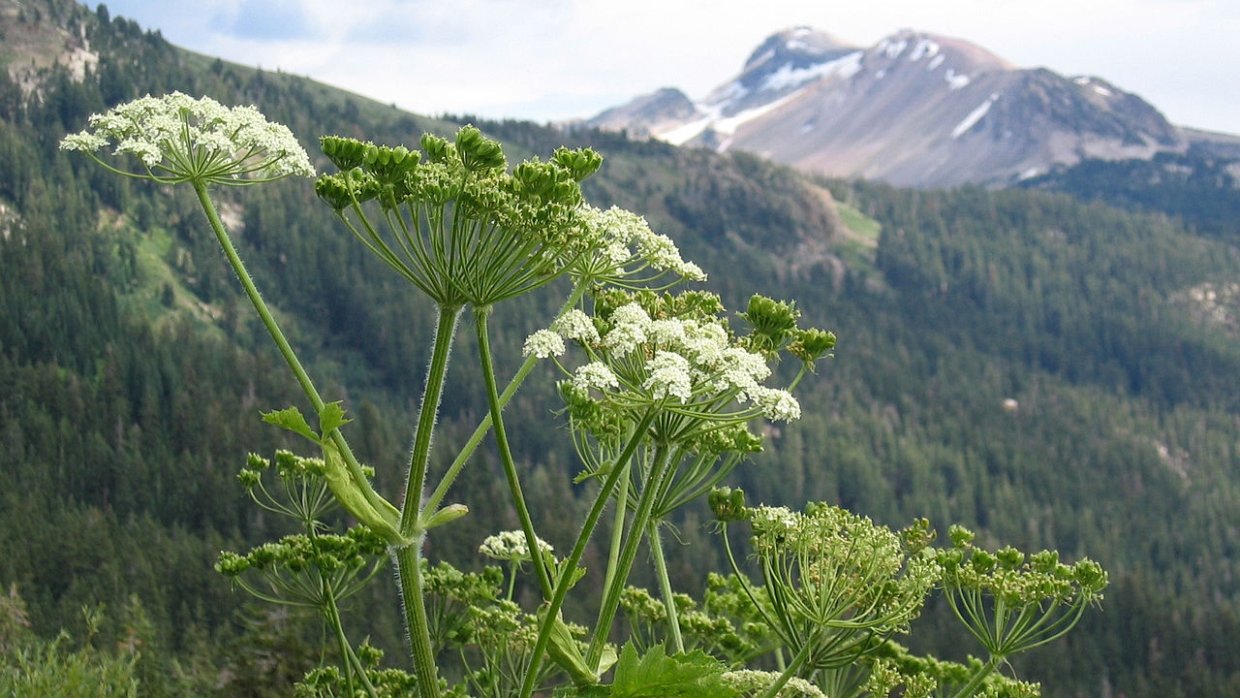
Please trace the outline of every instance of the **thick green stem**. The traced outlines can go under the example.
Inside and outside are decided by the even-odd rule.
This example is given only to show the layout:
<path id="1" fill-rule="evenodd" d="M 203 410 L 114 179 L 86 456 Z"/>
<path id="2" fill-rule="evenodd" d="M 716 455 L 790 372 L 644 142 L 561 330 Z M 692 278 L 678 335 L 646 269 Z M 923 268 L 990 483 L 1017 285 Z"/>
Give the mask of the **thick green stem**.
<path id="1" fill-rule="evenodd" d="M 656 574 L 667 613 L 669 627 L 674 649 L 678 653 L 684 653 L 684 647 L 679 625 L 678 614 L 664 556 L 660 533 L 658 527 L 659 521 L 652 518 L 647 527 L 647 538 L 651 551 Z"/>
<path id="2" fill-rule="evenodd" d="M 652 512 L 657 493 L 668 468 L 670 449 L 661 444 L 657 449 L 637 506 L 629 533 L 610 584 L 605 590 L 596 625 L 586 656 L 587 665 L 597 667 L 617 612 L 621 594 L 626 583 Z"/>
<path id="3" fill-rule="evenodd" d="M 377 698 L 376 692 L 359 660 L 353 650 L 344 632 L 334 592 L 327 580 L 320 571 L 321 589 L 326 603 L 323 609 L 330 625 L 334 629 L 340 649 L 342 662 L 352 670 L 347 676 L 356 673 L 370 698 Z M 348 688 L 352 694 L 352 683 L 350 679 Z"/>
<path id="4" fill-rule="evenodd" d="M 325 404 L 307 373 L 304 369 L 267 306 L 230 239 L 211 199 L 204 183 L 193 180 L 192 184 L 215 235 L 229 262 L 242 284 L 246 293 L 259 315 L 262 321 L 318 416 Z M 333 430 L 330 436 L 343 457 L 353 479 L 371 505 L 381 511 L 386 503 L 371 487 L 358 462 L 339 430 Z"/>
<path id="5" fill-rule="evenodd" d="M 511 452 L 502 416 L 502 408 L 494 373 L 494 368 L 487 327 L 487 318 L 490 311 L 489 307 L 475 308 L 475 323 L 478 340 L 481 367 L 485 381 L 489 408 L 500 458 L 507 480 L 511 497 L 523 530 L 544 599 L 551 599 L 554 589 L 545 561 L 538 552 L 537 538 L 522 489 Z"/>
<path id="6" fill-rule="evenodd" d="M 396 550 L 398 574 L 408 627 L 411 655 L 419 680 L 419 695 L 423 698 L 439 698 L 439 688 L 423 603 L 418 557 L 420 553 L 419 542 Z M 192 183 L 201 205 L 222 248 L 262 321 L 316 412 L 321 412 L 325 404 L 266 305 L 231 241 L 203 183 L 196 181 Z M 387 504 L 373 489 L 340 431 L 335 429 L 330 436 L 343 457 L 355 482 L 373 506 L 382 511 L 381 504 Z"/>
<path id="7" fill-rule="evenodd" d="M 953 698 L 968 698 L 976 694 L 983 684 L 986 678 L 994 671 L 1001 659 L 993 655 L 989 659 L 953 696 Z"/>
<path id="8" fill-rule="evenodd" d="M 628 465 L 633 454 L 644 439 L 650 425 L 657 413 L 652 410 L 645 415 L 634 431 L 625 447 L 612 466 L 590 510 L 569 556 L 561 567 L 562 571 L 539 632 L 532 655 L 531 664 L 520 693 L 521 698 L 529 698 L 532 694 L 537 673 L 550 638 L 552 628 L 561 608 L 569 587 L 568 578 L 576 569 L 616 485 L 620 478 L 628 479 Z M 612 574 L 614 565 L 608 565 L 608 579 Z M 622 519 L 616 526 L 623 528 Z"/>
<path id="9" fill-rule="evenodd" d="M 492 424 L 489 412 L 481 421 L 447 470 L 439 483 L 426 501 L 424 509 L 427 515 L 434 513 L 468 460 L 491 428 Z M 506 405 L 538 363 L 539 359 L 531 353 L 524 361 L 499 398 L 501 408 Z M 556 316 L 558 318 L 571 309 L 580 301 L 588 288 L 587 284 L 582 283 L 573 287 L 572 292 Z"/>
<path id="10" fill-rule="evenodd" d="M 437 310 L 438 314 L 431 360 L 428 370 L 416 428 L 401 516 L 401 534 L 408 537 L 416 535 L 422 506 L 421 498 L 426 476 L 433 433 L 440 404 L 460 308 L 440 306 Z"/>
<path id="11" fill-rule="evenodd" d="M 612 580 L 617 572 L 620 554 L 623 546 L 625 526 L 628 513 L 628 491 L 631 479 L 630 475 L 631 463 L 627 461 L 617 461 L 615 468 L 622 472 L 616 499 L 616 506 L 608 556 L 608 562 L 603 583 L 603 589 L 611 588 Z"/>
<path id="12" fill-rule="evenodd" d="M 424 593 L 420 564 L 420 544 L 394 549 L 399 583 L 409 639 L 411 657 L 417 681 L 418 697 L 423 698 L 440 698 L 438 676 L 429 631 L 429 624 L 424 603 Z"/>

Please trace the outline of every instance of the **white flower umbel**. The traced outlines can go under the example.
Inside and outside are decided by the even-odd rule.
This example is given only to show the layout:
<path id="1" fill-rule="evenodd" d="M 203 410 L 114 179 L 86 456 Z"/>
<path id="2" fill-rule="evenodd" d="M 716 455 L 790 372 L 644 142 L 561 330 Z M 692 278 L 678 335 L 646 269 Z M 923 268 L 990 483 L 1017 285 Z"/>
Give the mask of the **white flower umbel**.
<path id="1" fill-rule="evenodd" d="M 619 382 L 615 374 L 604 362 L 592 362 L 579 367 L 573 376 L 572 383 L 575 387 L 584 392 L 591 389 L 602 390 L 619 388 Z"/>
<path id="2" fill-rule="evenodd" d="M 525 535 L 521 530 L 511 530 L 487 537 L 480 546 L 479 553 L 494 559 L 515 562 L 532 560 Z M 552 553 L 553 547 L 538 537 L 536 544 L 542 554 Z"/>
<path id="3" fill-rule="evenodd" d="M 541 359 L 562 355 L 566 351 L 563 337 L 551 330 L 543 329 L 537 331 L 528 337 L 524 344 L 523 355 L 528 356 L 533 355 Z"/>
<path id="4" fill-rule="evenodd" d="M 607 409 L 638 414 L 656 402 L 684 417 L 675 432 L 682 435 L 743 423 L 758 416 L 775 421 L 792 421 L 800 418 L 800 405 L 788 390 L 762 385 L 772 376 L 768 357 L 750 349 L 744 338 L 734 337 L 712 304 L 711 295 L 692 292 L 678 296 L 617 298 L 618 306 L 593 318 L 575 308 L 553 323 L 550 331 L 564 339 L 576 342 L 591 360 L 580 369 L 565 368 L 579 398 L 594 390 L 600 392 Z M 525 352 L 559 356 L 559 345 L 540 332 L 530 338 Z"/>
<path id="5" fill-rule="evenodd" d="M 621 357 L 632 352 L 647 341 L 647 331 L 651 329 L 652 320 L 643 308 L 638 303 L 630 303 L 615 310 L 611 318 L 613 326 L 602 340 L 603 345 L 616 356 Z"/>
<path id="6" fill-rule="evenodd" d="M 88 129 L 65 137 L 60 144 L 60 149 L 82 151 L 116 173 L 171 184 L 188 181 L 230 185 L 244 185 L 291 176 L 311 176 L 315 174 L 307 154 L 286 126 L 268 121 L 253 107 L 246 106 L 229 108 L 210 98 L 195 99 L 178 92 L 160 97 L 148 96 L 120 105 L 105 113 L 90 116 Z M 133 172 L 104 163 L 96 153 L 111 146 L 115 155 L 128 155 L 138 159 L 145 172 Z"/>
<path id="7" fill-rule="evenodd" d="M 780 673 L 756 670 L 745 669 L 726 672 L 721 677 L 726 685 L 746 695 L 759 695 L 778 681 L 781 677 Z M 777 698 L 828 698 L 825 694 L 815 685 L 799 677 L 791 677 L 776 694 Z"/>
<path id="8" fill-rule="evenodd" d="M 573 340 L 589 346 L 600 342 L 600 336 L 590 317 L 578 309 L 571 309 L 553 322 L 551 329 L 565 339 Z"/>
<path id="9" fill-rule="evenodd" d="M 665 287 L 684 280 L 705 281 L 706 275 L 698 265 L 684 260 L 675 244 L 669 237 L 653 232 L 644 218 L 626 210 L 615 207 L 605 210 L 587 206 L 582 209 L 586 226 L 599 241 L 596 251 L 582 260 L 577 270 L 578 274 L 624 287 L 637 288 L 654 284 L 667 275 L 675 277 Z"/>
<path id="10" fill-rule="evenodd" d="M 666 351 L 658 351 L 655 356 L 647 365 L 649 375 L 642 387 L 650 392 L 653 398 L 659 400 L 669 397 L 678 398 L 681 403 L 687 402 L 692 396 L 693 389 L 689 361 L 679 354 Z"/>
<path id="11" fill-rule="evenodd" d="M 801 415 L 801 409 L 798 401 L 786 390 L 770 388 L 763 386 L 756 386 L 749 390 L 748 394 L 758 408 L 762 410 L 765 417 L 773 421 L 794 421 L 799 419 Z"/>

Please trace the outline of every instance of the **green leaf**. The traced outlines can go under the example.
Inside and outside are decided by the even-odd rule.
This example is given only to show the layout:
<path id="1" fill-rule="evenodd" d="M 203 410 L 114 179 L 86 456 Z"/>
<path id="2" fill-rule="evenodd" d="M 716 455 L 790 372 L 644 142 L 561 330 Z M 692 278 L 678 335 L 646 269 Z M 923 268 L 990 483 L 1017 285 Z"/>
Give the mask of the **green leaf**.
<path id="1" fill-rule="evenodd" d="M 341 405 L 341 401 L 337 401 L 325 404 L 319 414 L 319 423 L 322 435 L 325 439 L 333 431 L 341 426 L 350 422 L 345 416 L 345 411 Z"/>
<path id="2" fill-rule="evenodd" d="M 310 440 L 316 444 L 320 443 L 320 438 L 310 426 L 298 408 L 290 407 L 282 410 L 262 413 L 263 421 L 296 433 Z"/>
<path id="3" fill-rule="evenodd" d="M 651 648 L 640 658 L 631 642 L 624 647 L 615 670 L 615 675 L 610 694 L 610 698 L 727 698 L 738 695 L 736 690 L 725 684 L 721 677 L 726 668 L 718 661 L 699 650 L 688 654 L 667 656 L 662 645 Z"/>

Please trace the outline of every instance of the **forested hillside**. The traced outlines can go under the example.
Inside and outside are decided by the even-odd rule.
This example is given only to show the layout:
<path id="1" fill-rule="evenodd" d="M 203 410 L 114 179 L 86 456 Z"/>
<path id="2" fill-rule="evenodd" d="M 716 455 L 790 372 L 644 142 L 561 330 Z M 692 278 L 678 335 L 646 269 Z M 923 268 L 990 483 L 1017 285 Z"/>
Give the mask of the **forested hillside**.
<path id="1" fill-rule="evenodd" d="M 809 498 L 833 501 L 892 525 L 927 515 L 941 531 L 954 521 L 977 528 L 986 541 L 1097 558 L 1112 574 L 1103 612 L 1090 614 L 1074 634 L 1020 664 L 1021 677 L 1044 682 L 1047 696 L 1219 696 L 1240 694 L 1237 541 L 1240 535 L 1240 296 L 1240 227 L 1201 232 L 1167 216 L 1144 216 L 1040 192 L 908 191 L 857 182 L 815 181 L 747 155 L 722 156 L 593 132 L 563 133 L 527 123 L 479 123 L 514 159 L 568 145 L 592 144 L 607 160 L 586 189 L 591 202 L 638 210 L 712 275 L 708 285 L 735 308 L 750 291 L 797 299 L 808 323 L 833 329 L 841 343 L 803 390 L 804 419 L 773 434 L 770 447 L 735 475 L 755 501 L 796 505 Z M 296 389 L 259 327 L 188 192 L 128 182 L 56 149 L 59 139 L 105 107 L 136 96 L 178 90 L 256 106 L 293 130 L 312 153 L 318 135 L 331 133 L 411 145 L 424 128 L 448 132 L 467 119 L 417 117 L 286 74 L 250 69 L 181 51 L 133 23 L 62 0 L 0 2 L 5 14 L 0 93 L 0 581 L 25 600 L 0 602 L 0 634 L 19 616 L 46 638 L 63 628 L 85 637 L 81 607 L 104 604 L 106 621 L 92 643 L 110 653 L 138 646 L 143 694 L 285 695 L 289 681 L 313 663 L 314 619 L 270 613 L 242 624 L 243 597 L 211 570 L 217 551 L 274 533 L 234 478 L 247 453 L 290 443 L 258 419 L 258 411 L 297 403 Z M 305 181 L 220 194 L 244 255 L 328 398 L 344 400 L 356 421 L 346 428 L 361 458 L 377 467 L 377 488 L 395 494 L 425 367 L 433 316 L 405 285 L 342 230 Z M 538 374 L 509 409 L 530 499 L 572 508 L 574 461 L 552 412 L 560 406 L 548 374 Z M 474 513 L 431 542 L 430 555 L 467 564 L 482 537 L 515 523 L 486 505 L 502 488 L 494 458 L 482 451 L 453 492 Z M 550 318 L 549 302 L 536 298 L 499 306 L 494 320 L 502 375 L 514 367 L 522 339 Z M 484 411 L 479 378 L 454 363 L 442 418 L 444 440 L 464 439 Z M 695 590 L 718 560 L 700 509 L 678 526 L 686 547 L 670 554 L 678 583 Z M 366 610 L 377 645 L 396 642 L 400 614 L 376 612 L 380 589 L 351 608 Z M 933 611 L 923 621 L 928 648 L 956 658 L 955 633 Z M 557 546 L 572 537 L 567 516 L 545 516 L 539 528 Z M 74 47 L 98 54 L 80 73 L 53 59 Z M 10 79 L 13 62 L 36 66 L 34 81 Z"/>

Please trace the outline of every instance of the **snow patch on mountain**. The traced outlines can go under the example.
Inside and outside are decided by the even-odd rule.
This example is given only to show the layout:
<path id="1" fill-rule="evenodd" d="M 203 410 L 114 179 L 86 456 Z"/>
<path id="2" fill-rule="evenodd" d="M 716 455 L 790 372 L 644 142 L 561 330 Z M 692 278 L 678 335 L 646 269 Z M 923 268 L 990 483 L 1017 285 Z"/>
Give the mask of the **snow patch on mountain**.
<path id="1" fill-rule="evenodd" d="M 898 58 L 908 46 L 908 41 L 904 39 L 884 39 L 878 44 L 877 49 L 889 58 Z"/>
<path id="2" fill-rule="evenodd" d="M 989 111 L 991 107 L 998 99 L 1000 95 L 997 93 L 992 93 L 989 98 L 971 112 L 960 122 L 956 126 L 953 130 L 951 135 L 952 139 L 956 139 L 974 127 Z"/>
<path id="3" fill-rule="evenodd" d="M 941 48 L 937 42 L 927 38 L 921 38 L 915 45 L 908 58 L 909 62 L 915 62 L 927 57 L 934 58 L 939 56 Z"/>
<path id="4" fill-rule="evenodd" d="M 808 82 L 835 75 L 846 79 L 854 75 L 862 69 L 861 60 L 863 52 L 857 51 L 834 60 L 801 68 L 795 68 L 790 65 L 784 65 L 764 79 L 760 89 L 773 91 L 796 88 Z"/>
<path id="5" fill-rule="evenodd" d="M 699 105 L 699 109 L 706 113 L 704 117 L 665 132 L 653 134 L 656 139 L 675 145 L 681 145 L 709 130 L 721 136 L 732 136 L 740 126 L 777 109 L 798 96 L 803 91 L 799 90 L 760 106 L 747 109 L 727 117 L 723 116 L 725 104 Z M 731 138 L 727 138 L 716 149 L 722 153 L 731 142 Z"/>
<path id="6" fill-rule="evenodd" d="M 967 86 L 971 81 L 971 76 L 956 73 L 954 69 L 948 68 L 943 78 L 951 90 L 958 90 Z"/>

